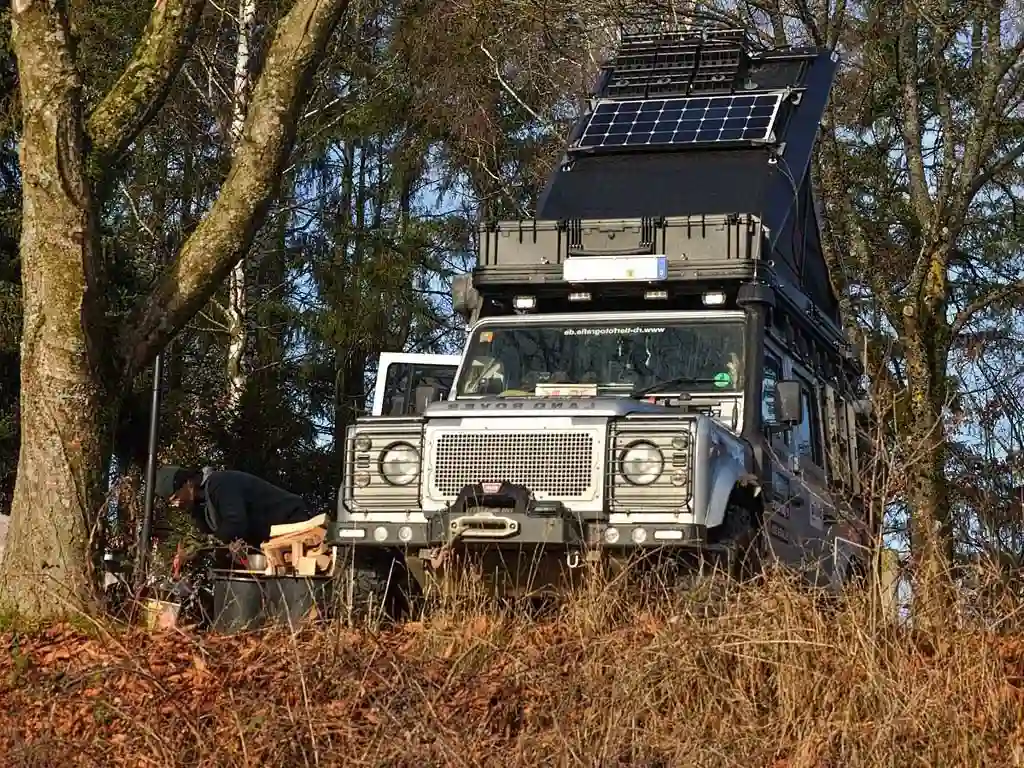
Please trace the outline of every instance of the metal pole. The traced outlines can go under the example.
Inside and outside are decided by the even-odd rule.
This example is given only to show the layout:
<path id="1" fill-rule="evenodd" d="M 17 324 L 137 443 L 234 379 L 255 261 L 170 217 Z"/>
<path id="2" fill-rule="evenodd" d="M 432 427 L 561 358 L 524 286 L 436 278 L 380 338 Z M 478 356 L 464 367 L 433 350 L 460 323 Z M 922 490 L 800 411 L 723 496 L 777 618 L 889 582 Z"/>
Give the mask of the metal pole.
<path id="1" fill-rule="evenodd" d="M 145 576 L 150 544 L 155 493 L 155 480 L 162 387 L 162 353 L 155 358 L 153 369 L 153 378 L 149 424 L 147 464 L 145 473 L 144 506 L 137 561 L 138 569 L 135 583 L 142 584 Z"/>

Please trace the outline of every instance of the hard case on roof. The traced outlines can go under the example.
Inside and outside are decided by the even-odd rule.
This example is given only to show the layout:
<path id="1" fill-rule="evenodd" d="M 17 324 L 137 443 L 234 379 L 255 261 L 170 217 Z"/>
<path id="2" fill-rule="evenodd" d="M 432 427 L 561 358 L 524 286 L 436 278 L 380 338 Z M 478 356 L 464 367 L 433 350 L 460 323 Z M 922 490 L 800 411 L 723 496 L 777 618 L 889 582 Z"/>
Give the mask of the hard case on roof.
<path id="1" fill-rule="evenodd" d="M 669 279 L 689 279 L 686 273 L 709 267 L 739 266 L 760 259 L 763 237 L 760 223 L 751 216 L 683 216 L 660 219 L 615 219 L 555 221 L 510 221 L 484 224 L 479 227 L 479 254 L 477 278 L 480 282 L 529 282 L 541 274 L 561 280 L 563 265 L 568 257 L 663 255 L 668 259 Z"/>

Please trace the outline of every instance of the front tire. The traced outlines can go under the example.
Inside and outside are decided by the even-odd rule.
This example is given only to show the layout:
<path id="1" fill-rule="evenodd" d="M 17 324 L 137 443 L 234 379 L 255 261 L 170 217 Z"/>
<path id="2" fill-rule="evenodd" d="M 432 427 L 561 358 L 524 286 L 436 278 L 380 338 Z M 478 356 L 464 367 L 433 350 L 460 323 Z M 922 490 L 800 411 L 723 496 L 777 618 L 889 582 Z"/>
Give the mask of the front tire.
<path id="1" fill-rule="evenodd" d="M 740 581 L 747 581 L 755 579 L 761 575 L 764 569 L 765 535 L 760 510 L 731 501 L 727 507 L 722 525 L 715 529 L 712 542 L 729 549 L 729 576 Z"/>
<path id="2" fill-rule="evenodd" d="M 402 556 L 386 551 L 366 552 L 352 551 L 340 559 L 335 579 L 335 593 L 338 619 L 353 626 L 398 621 L 409 610 L 406 595 L 408 577 Z"/>

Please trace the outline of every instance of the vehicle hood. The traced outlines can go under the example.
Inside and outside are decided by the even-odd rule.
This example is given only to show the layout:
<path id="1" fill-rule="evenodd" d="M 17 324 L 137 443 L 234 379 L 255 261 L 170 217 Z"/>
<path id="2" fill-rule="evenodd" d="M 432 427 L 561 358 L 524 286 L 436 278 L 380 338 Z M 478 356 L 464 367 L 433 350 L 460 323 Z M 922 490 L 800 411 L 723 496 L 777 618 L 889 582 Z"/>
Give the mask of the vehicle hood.
<path id="1" fill-rule="evenodd" d="M 616 397 L 542 398 L 514 398 L 488 397 L 475 400 L 442 401 L 429 404 L 424 412 L 425 418 L 455 418 L 491 415 L 503 417 L 522 417 L 535 418 L 546 415 L 561 416 L 571 415 L 588 416 L 621 417 L 633 414 L 655 414 L 678 413 L 678 410 L 640 400 Z"/>

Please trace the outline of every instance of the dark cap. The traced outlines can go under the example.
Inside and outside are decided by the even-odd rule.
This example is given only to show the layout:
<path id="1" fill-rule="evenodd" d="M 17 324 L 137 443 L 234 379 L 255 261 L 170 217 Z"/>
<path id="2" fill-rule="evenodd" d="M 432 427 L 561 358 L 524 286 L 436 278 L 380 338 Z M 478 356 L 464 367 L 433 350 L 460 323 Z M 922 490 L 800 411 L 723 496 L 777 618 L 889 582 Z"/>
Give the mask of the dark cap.
<path id="1" fill-rule="evenodd" d="M 172 495 L 181 489 L 194 473 L 182 467 L 172 465 L 168 465 L 159 468 L 156 473 L 154 488 L 155 495 L 165 500 L 169 499 Z"/>

